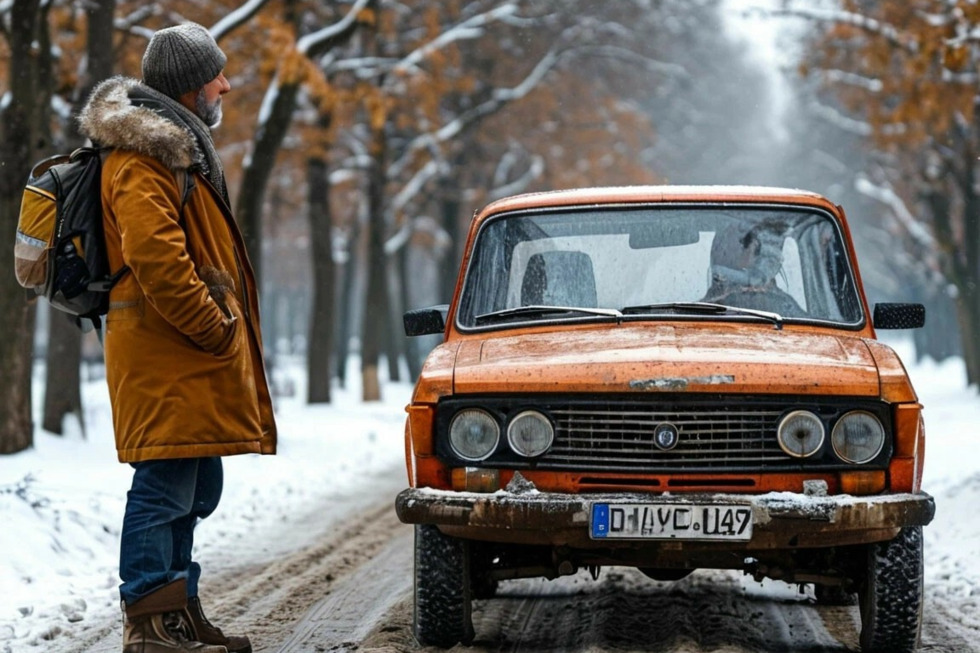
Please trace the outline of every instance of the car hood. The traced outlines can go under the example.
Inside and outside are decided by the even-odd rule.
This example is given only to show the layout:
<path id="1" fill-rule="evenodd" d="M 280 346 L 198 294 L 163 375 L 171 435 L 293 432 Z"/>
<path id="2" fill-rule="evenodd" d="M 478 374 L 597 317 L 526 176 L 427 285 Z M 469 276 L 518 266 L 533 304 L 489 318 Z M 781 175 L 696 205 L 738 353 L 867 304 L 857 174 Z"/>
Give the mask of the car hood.
<path id="1" fill-rule="evenodd" d="M 881 396 L 881 381 L 875 351 L 891 351 L 878 344 L 856 336 L 774 329 L 767 326 L 752 328 L 700 324 L 689 326 L 665 325 L 628 325 L 504 335 L 496 331 L 491 337 L 463 340 L 457 351 L 453 381 L 454 394 L 533 392 L 689 392 Z"/>

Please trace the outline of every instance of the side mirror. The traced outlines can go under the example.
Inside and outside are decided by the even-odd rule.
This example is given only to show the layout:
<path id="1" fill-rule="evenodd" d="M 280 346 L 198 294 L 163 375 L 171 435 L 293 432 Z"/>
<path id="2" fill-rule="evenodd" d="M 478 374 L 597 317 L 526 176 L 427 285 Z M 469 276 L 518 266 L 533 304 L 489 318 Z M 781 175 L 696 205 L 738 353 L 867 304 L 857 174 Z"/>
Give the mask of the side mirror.
<path id="1" fill-rule="evenodd" d="M 874 305 L 873 319 L 874 327 L 878 329 L 911 329 L 924 327 L 925 321 L 925 305 L 914 303 L 878 303 Z"/>
<path id="2" fill-rule="evenodd" d="M 403 315 L 403 323 L 405 334 L 410 337 L 434 334 L 442 334 L 445 330 L 449 305 L 438 305 L 432 307 L 410 310 Z"/>

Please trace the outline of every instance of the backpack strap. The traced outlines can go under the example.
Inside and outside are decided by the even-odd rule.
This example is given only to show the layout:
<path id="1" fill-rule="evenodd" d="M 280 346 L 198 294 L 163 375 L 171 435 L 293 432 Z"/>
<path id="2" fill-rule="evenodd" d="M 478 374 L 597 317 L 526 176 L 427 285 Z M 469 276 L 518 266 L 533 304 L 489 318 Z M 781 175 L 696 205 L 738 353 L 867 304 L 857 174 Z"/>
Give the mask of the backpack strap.
<path id="1" fill-rule="evenodd" d="M 194 176 L 198 166 L 194 165 L 189 168 L 183 168 L 175 171 L 175 175 L 177 179 L 178 185 L 181 190 L 180 220 L 183 221 L 183 210 L 196 186 L 196 182 Z"/>

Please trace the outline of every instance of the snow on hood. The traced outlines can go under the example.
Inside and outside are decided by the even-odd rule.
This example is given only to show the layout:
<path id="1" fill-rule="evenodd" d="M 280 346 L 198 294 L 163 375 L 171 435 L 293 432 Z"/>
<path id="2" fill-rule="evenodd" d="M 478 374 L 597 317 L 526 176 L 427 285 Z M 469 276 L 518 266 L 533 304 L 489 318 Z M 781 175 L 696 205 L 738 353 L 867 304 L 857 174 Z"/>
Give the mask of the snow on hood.
<path id="1" fill-rule="evenodd" d="M 880 390 L 879 373 L 875 358 L 862 338 L 772 328 L 771 326 L 691 325 L 628 325 L 516 334 L 468 340 L 461 343 L 455 363 L 455 393 L 518 392 L 698 392 L 834 394 L 854 396 L 879 396 Z"/>

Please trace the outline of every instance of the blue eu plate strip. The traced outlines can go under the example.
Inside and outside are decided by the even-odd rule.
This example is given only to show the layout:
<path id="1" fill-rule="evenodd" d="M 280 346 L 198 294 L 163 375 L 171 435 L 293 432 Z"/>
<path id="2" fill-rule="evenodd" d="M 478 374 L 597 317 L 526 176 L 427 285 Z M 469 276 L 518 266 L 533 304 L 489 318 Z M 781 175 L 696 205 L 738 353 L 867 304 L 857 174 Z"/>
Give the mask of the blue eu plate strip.
<path id="1" fill-rule="evenodd" d="M 594 504 L 592 507 L 591 532 L 593 538 L 603 538 L 607 537 L 609 530 L 609 508 L 608 504 Z"/>

